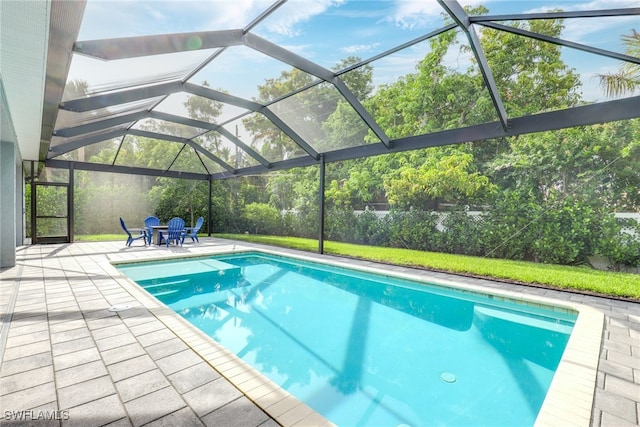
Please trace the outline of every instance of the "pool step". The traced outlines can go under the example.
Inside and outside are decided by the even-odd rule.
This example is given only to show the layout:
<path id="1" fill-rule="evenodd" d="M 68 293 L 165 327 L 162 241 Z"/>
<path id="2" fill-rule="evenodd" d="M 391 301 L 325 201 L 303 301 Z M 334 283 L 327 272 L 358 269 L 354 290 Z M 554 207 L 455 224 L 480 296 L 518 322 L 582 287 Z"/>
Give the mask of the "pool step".
<path id="1" fill-rule="evenodd" d="M 170 290 L 159 292 L 155 292 L 152 294 L 156 297 L 160 297 L 164 296 L 173 295 L 179 292 L 179 289 L 172 289 L 174 290 Z"/>
<path id="2" fill-rule="evenodd" d="M 149 284 L 142 285 L 143 288 L 153 293 L 153 289 L 157 288 L 170 287 L 179 287 L 190 284 L 190 279 L 181 279 L 183 280 L 178 280 L 166 282 Z"/>
<path id="3" fill-rule="evenodd" d="M 505 324 L 520 325 L 524 325 L 535 328 L 549 330 L 569 335 L 573 329 L 573 323 L 559 323 L 556 319 L 533 315 L 529 315 L 522 313 L 497 309 L 481 306 L 475 306 L 475 314 L 478 321 L 483 322 L 491 321 L 496 322 L 502 322 Z"/>
<path id="4" fill-rule="evenodd" d="M 239 267 L 220 261 L 213 259 L 200 258 L 175 261 L 169 261 L 161 263 L 154 262 L 148 263 L 138 263 L 127 265 L 119 265 L 117 268 L 130 278 L 137 282 L 150 281 L 157 279 L 171 280 L 173 277 L 177 281 L 183 280 L 187 276 L 206 274 L 231 275 L 239 276 L 241 271 Z"/>

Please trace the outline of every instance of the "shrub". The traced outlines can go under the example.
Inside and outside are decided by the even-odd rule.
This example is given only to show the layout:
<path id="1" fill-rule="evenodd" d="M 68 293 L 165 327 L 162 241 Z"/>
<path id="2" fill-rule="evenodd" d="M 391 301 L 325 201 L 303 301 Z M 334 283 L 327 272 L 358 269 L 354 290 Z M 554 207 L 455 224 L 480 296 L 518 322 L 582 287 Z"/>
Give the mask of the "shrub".
<path id="1" fill-rule="evenodd" d="M 611 261 L 613 270 L 620 271 L 624 267 L 628 267 L 635 268 L 640 267 L 640 223 L 634 220 L 627 219 L 617 220 L 613 215 L 609 215 L 603 223 L 602 232 L 596 246 L 595 254 L 604 256 Z"/>
<path id="2" fill-rule="evenodd" d="M 484 223 L 484 219 L 469 215 L 467 210 L 456 210 L 447 213 L 442 223 L 444 229 L 440 234 L 439 251 L 455 254 L 475 255 L 479 256 L 484 254 L 484 244 L 482 236 Z"/>
<path id="3" fill-rule="evenodd" d="M 354 235 L 354 231 L 357 219 L 352 209 L 344 209 L 332 208 L 325 211 L 325 238 L 328 240 L 339 241 L 351 243 L 355 243 Z"/>
<path id="4" fill-rule="evenodd" d="M 530 194 L 514 191 L 505 193 L 498 198 L 486 217 L 484 235 L 488 255 L 500 258 L 524 260 L 555 264 L 579 264 L 587 261 L 587 257 L 594 254 L 607 215 L 602 208 L 594 208 L 590 201 L 581 200 L 573 196 L 558 197 L 553 192 L 546 201 L 538 201 Z"/>
<path id="5" fill-rule="evenodd" d="M 294 212 L 286 211 L 281 216 L 281 228 L 278 233 L 279 235 L 286 236 L 295 236 L 296 225 L 297 221 L 297 216 Z"/>
<path id="6" fill-rule="evenodd" d="M 535 223 L 542 213 L 542 208 L 537 200 L 529 193 L 514 191 L 507 191 L 498 196 L 490 209 L 486 213 L 483 230 L 483 238 L 485 249 L 485 255 L 490 257 L 533 261 L 534 257 L 532 250 L 533 242 L 535 238 Z"/>
<path id="7" fill-rule="evenodd" d="M 302 210 L 292 214 L 287 219 L 287 226 L 291 226 L 291 235 L 298 237 L 313 238 L 318 238 L 318 215 L 317 211 L 309 210 Z"/>
<path id="8" fill-rule="evenodd" d="M 389 237 L 390 233 L 389 228 L 389 220 L 388 216 L 379 217 L 374 210 L 367 209 L 357 216 L 354 231 L 354 243 L 360 243 L 368 245 L 385 246 L 389 243 Z"/>
<path id="9" fill-rule="evenodd" d="M 438 214 L 413 209 L 407 211 L 400 211 L 392 210 L 389 215 L 389 244 L 394 247 L 422 250 L 428 251 L 433 250 L 438 237 L 439 232 L 436 227 L 438 218 Z"/>
<path id="10" fill-rule="evenodd" d="M 574 264 L 586 262 L 588 256 L 592 255 L 598 239 L 598 235 L 603 221 L 603 216 L 587 203 L 570 196 L 559 200 L 552 196 L 548 202 L 549 206 L 535 226 L 538 233 L 533 244 L 533 252 L 536 261 L 544 263 L 559 264 Z"/>
<path id="11" fill-rule="evenodd" d="M 275 208 L 265 203 L 251 203 L 246 205 L 244 211 L 244 217 L 248 225 L 251 229 L 250 231 L 256 234 L 271 234 L 277 231 L 280 227 L 280 214 Z"/>

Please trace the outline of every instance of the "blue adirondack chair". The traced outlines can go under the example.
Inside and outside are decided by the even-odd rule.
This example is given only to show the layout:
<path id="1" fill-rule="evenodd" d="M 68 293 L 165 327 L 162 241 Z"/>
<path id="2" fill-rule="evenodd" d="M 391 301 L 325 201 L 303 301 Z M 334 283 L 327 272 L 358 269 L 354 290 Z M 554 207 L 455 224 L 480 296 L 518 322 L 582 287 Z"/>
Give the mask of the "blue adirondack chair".
<path id="1" fill-rule="evenodd" d="M 120 223 L 123 230 L 124 230 L 128 237 L 126 243 L 127 246 L 131 246 L 132 242 L 141 238 L 144 239 L 145 246 L 147 243 L 147 235 L 145 231 L 143 230 L 139 230 L 140 234 L 135 236 L 129 231 L 123 219 L 120 216 Z"/>
<path id="2" fill-rule="evenodd" d="M 151 240 L 151 234 L 153 231 L 152 226 L 156 225 L 160 225 L 160 220 L 154 216 L 149 216 L 144 219 L 144 226 L 147 227 L 147 236 L 149 236 L 149 240 Z"/>
<path id="3" fill-rule="evenodd" d="M 185 222 L 182 218 L 174 217 L 168 223 L 168 228 L 166 237 L 165 238 L 167 247 L 169 247 L 169 243 L 174 240 L 177 246 L 178 243 L 182 246 Z"/>
<path id="4" fill-rule="evenodd" d="M 160 219 L 154 216 L 149 216 L 144 220 L 144 224 L 147 229 L 147 234 L 149 237 L 149 242 L 151 245 L 151 240 L 153 229 L 150 227 L 155 226 L 159 226 L 160 224 Z M 161 239 L 159 239 L 158 244 L 162 244 Z"/>
<path id="5" fill-rule="evenodd" d="M 189 237 L 194 241 L 199 243 L 199 240 L 197 234 L 204 222 L 204 218 L 203 217 L 199 217 L 196 222 L 196 223 L 194 227 L 187 227 L 184 232 L 182 237 L 182 241 L 184 244 L 184 240 L 187 236 Z"/>

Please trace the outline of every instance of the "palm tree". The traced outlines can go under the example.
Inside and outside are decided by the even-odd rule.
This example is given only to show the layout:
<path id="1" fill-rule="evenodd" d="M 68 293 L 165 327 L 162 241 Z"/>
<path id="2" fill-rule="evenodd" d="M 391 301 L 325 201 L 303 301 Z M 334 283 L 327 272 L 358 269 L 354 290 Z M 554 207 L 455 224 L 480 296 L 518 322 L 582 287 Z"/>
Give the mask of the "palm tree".
<path id="1" fill-rule="evenodd" d="M 600 83 L 608 97 L 614 97 L 622 95 L 626 93 L 633 94 L 636 89 L 640 90 L 640 65 L 626 61 L 620 68 L 618 73 L 604 74 L 598 75 Z M 630 35 L 623 35 L 621 38 L 625 47 L 625 53 L 631 56 L 640 57 L 640 34 L 633 28 Z"/>

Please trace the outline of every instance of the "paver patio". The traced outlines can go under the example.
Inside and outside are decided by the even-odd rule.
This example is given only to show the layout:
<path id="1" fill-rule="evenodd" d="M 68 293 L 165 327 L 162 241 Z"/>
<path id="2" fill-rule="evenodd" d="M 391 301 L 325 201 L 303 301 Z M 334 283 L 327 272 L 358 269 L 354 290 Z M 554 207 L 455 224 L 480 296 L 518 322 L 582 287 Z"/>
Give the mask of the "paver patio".
<path id="1" fill-rule="evenodd" d="M 158 426 L 192 425 L 235 426 L 318 425 L 327 421 L 299 405 L 290 405 L 287 395 L 271 389 L 248 371 L 238 372 L 225 368 L 228 351 L 207 349 L 209 344 L 188 345 L 183 334 L 176 335 L 179 325 L 169 328 L 172 316 L 164 316 L 163 308 L 132 288 L 127 280 L 112 267 L 110 261 L 151 259 L 194 254 L 207 254 L 257 246 L 202 237 L 202 243 L 169 248 L 135 245 L 127 249 L 122 242 L 78 243 L 63 245 L 26 246 L 18 248 L 16 267 L 0 271 L 0 313 L 5 320 L 0 335 L 0 406 L 3 425 L 72 426 L 108 425 Z M 640 426 L 640 303 L 455 276 L 456 281 L 492 288 L 516 290 L 524 294 L 569 300 L 597 308 L 606 315 L 591 424 L 595 426 Z M 404 272 L 410 271 L 423 278 L 451 278 L 451 275 L 396 267 L 385 267 Z M 232 374 L 254 387 L 248 397 L 227 380 Z M 352 261 L 364 265 L 372 263 Z"/>

